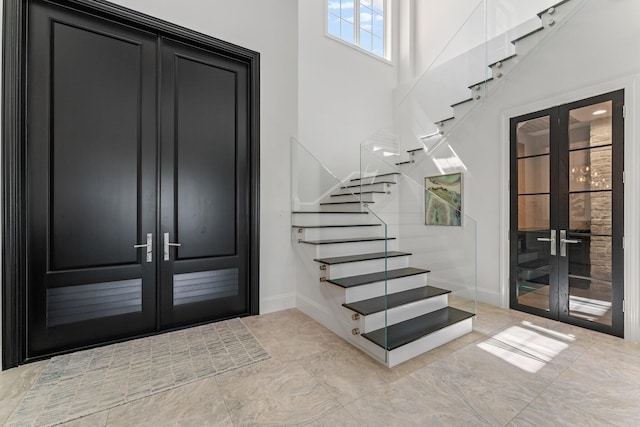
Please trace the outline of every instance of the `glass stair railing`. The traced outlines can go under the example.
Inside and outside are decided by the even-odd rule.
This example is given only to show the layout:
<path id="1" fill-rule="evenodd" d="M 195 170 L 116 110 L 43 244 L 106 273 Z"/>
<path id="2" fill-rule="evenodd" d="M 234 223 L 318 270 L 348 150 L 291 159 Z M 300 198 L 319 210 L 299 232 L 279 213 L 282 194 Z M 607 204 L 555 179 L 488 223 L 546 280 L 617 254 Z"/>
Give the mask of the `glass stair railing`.
<path id="1" fill-rule="evenodd" d="M 472 277 L 460 278 L 476 268 L 471 248 L 475 248 L 475 221 L 464 217 L 465 227 L 458 227 L 458 238 L 470 247 L 461 246 L 459 251 L 433 253 L 428 238 L 412 228 L 419 206 L 410 206 L 406 212 L 399 212 L 397 185 L 405 185 L 399 173 L 381 173 L 387 165 L 378 162 L 375 168 L 375 178 L 370 173 L 373 168 L 367 167 L 358 177 L 341 181 L 307 149 L 294 139 L 292 143 L 292 178 L 293 182 L 292 235 L 299 259 L 297 298 L 299 308 L 332 331 L 387 366 L 392 367 L 471 331 L 475 302 Z M 388 215 L 392 222 L 384 221 L 373 209 L 373 205 Z M 431 273 L 441 278 L 440 285 L 432 285 Z M 455 287 L 442 285 L 455 274 Z M 436 201 L 445 202 L 438 195 L 434 194 Z M 427 267 L 436 265 L 436 270 Z"/>

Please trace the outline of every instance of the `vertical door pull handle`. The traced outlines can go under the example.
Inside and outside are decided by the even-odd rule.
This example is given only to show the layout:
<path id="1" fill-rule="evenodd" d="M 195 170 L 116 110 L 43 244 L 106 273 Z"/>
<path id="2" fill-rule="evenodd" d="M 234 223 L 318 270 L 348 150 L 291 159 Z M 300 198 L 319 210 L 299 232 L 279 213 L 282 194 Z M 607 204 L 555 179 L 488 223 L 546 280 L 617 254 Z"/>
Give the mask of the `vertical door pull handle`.
<path id="1" fill-rule="evenodd" d="M 556 254 L 556 230 L 551 229 L 553 230 L 550 230 L 550 237 L 548 238 L 543 238 L 541 237 L 537 238 L 537 241 L 550 242 L 550 255 L 555 256 Z"/>
<path id="2" fill-rule="evenodd" d="M 146 262 L 150 263 L 151 261 L 152 263 L 152 245 L 153 247 L 152 240 L 152 233 L 147 233 L 147 243 L 145 244 L 136 244 L 132 246 L 135 248 L 146 248 Z"/>
<path id="3" fill-rule="evenodd" d="M 169 233 L 164 233 L 164 260 L 167 261 L 170 259 L 169 254 L 169 247 L 172 246 L 176 247 L 180 247 L 182 245 L 179 243 L 175 243 L 169 242 Z"/>

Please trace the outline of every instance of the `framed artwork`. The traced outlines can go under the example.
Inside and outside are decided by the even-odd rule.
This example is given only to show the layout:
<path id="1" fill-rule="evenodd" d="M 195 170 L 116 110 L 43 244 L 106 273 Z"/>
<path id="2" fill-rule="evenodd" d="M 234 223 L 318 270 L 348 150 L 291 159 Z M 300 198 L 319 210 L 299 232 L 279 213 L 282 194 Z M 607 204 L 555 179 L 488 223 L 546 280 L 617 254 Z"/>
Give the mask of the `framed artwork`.
<path id="1" fill-rule="evenodd" d="M 462 173 L 455 173 L 439 176 L 425 177 L 425 225 L 431 225 L 456 226 L 461 226 L 462 214 Z"/>

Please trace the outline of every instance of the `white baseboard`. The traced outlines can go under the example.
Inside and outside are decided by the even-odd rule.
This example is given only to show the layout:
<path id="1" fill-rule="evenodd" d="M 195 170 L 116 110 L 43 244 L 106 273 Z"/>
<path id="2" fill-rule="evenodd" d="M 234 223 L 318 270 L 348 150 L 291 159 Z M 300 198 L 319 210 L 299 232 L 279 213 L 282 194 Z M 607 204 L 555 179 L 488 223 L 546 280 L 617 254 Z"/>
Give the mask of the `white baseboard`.
<path id="1" fill-rule="evenodd" d="M 327 308 L 320 305 L 303 295 L 297 294 L 295 302 L 295 306 L 301 311 L 310 317 L 326 327 L 328 327 L 329 320 L 335 317 Z"/>
<path id="2" fill-rule="evenodd" d="M 260 315 L 264 314 L 280 311 L 287 309 L 296 307 L 296 292 L 284 294 L 261 298 L 260 301 Z"/>

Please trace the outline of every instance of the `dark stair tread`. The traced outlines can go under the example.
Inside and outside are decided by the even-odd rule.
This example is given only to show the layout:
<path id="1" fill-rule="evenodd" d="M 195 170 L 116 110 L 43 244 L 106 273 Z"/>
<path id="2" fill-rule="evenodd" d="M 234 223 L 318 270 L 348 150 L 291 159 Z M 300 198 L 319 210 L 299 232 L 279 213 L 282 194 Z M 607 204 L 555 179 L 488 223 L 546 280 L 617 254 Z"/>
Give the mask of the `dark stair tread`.
<path id="1" fill-rule="evenodd" d="M 525 39 L 527 37 L 540 31 L 544 30 L 545 27 L 541 25 L 541 26 L 531 31 L 530 32 L 520 36 L 517 38 L 513 40 L 511 40 L 511 43 L 514 44 L 521 40 Z"/>
<path id="2" fill-rule="evenodd" d="M 517 56 L 517 53 L 514 53 L 500 60 L 496 61 L 493 63 L 488 65 L 489 68 L 493 68 L 495 66 L 499 63 L 502 63 L 508 60 Z"/>
<path id="3" fill-rule="evenodd" d="M 471 313 L 451 307 L 445 307 L 445 308 L 402 322 L 388 326 L 385 334 L 385 328 L 380 329 L 361 335 L 377 345 L 390 351 L 417 340 L 432 333 L 464 320 L 476 315 Z"/>
<path id="4" fill-rule="evenodd" d="M 451 108 L 453 108 L 460 105 L 468 102 L 473 101 L 474 98 L 472 97 L 469 98 L 450 105 Z"/>
<path id="5" fill-rule="evenodd" d="M 338 225 L 292 225 L 292 228 L 299 228 L 303 229 L 312 228 L 335 228 L 358 227 L 380 226 L 383 224 L 342 224 Z"/>
<path id="6" fill-rule="evenodd" d="M 357 204 L 361 203 L 361 202 L 360 200 L 355 200 L 353 201 L 340 201 L 328 202 L 324 202 L 320 203 L 321 207 L 323 205 L 328 205 L 347 204 Z M 365 203 L 371 204 L 376 202 L 370 200 L 366 200 L 362 202 Z"/>
<path id="7" fill-rule="evenodd" d="M 344 288 L 348 288 L 377 282 L 384 281 L 386 276 L 387 280 L 395 279 L 405 277 L 422 274 L 431 272 L 428 270 L 420 269 L 411 267 L 393 270 L 388 270 L 385 275 L 385 271 L 341 278 L 335 279 L 328 279 L 327 282 Z"/>
<path id="8" fill-rule="evenodd" d="M 292 211 L 293 214 L 368 214 L 368 212 L 366 211 Z"/>
<path id="9" fill-rule="evenodd" d="M 331 194 L 331 197 L 348 196 L 354 196 L 357 194 L 362 194 L 360 195 L 369 194 L 386 194 L 386 191 L 379 190 L 377 191 L 369 191 L 359 192 L 355 192 L 344 194 Z"/>
<path id="10" fill-rule="evenodd" d="M 381 259 L 385 258 L 385 254 L 385 252 L 378 252 L 374 253 L 370 253 L 335 257 L 326 258 L 314 259 L 314 261 L 325 264 L 330 265 L 340 264 L 354 262 Z M 412 255 L 411 253 L 395 251 L 388 251 L 386 254 L 387 258 L 393 257 L 406 256 Z"/>
<path id="11" fill-rule="evenodd" d="M 452 116 L 447 118 L 434 122 L 434 124 L 439 125 L 440 125 L 447 122 L 455 119 L 455 116 Z"/>
<path id="12" fill-rule="evenodd" d="M 363 237 L 361 238 L 351 238 L 339 239 L 317 240 L 301 240 L 300 243 L 304 243 L 318 245 L 328 244 L 345 243 L 363 242 L 374 241 L 395 240 L 394 237 L 383 238 L 385 237 Z"/>
<path id="13" fill-rule="evenodd" d="M 400 173 L 396 172 L 390 172 L 392 173 L 387 173 L 378 175 L 363 177 L 365 178 L 359 177 L 361 178 L 355 178 L 351 179 L 351 181 L 355 181 L 359 180 L 375 178 L 387 176 L 396 175 L 400 175 Z"/>
<path id="14" fill-rule="evenodd" d="M 467 87 L 470 89 L 472 89 L 476 87 L 477 86 L 485 84 L 493 80 L 493 77 L 490 77 L 482 81 L 476 83 L 469 86 Z"/>
<path id="15" fill-rule="evenodd" d="M 430 286 L 426 286 L 420 288 L 412 289 L 405 291 L 394 293 L 356 302 L 341 304 L 345 307 L 362 315 L 368 315 L 384 311 L 385 309 L 390 309 L 411 303 L 417 301 L 423 300 L 438 296 L 445 295 L 452 291 Z"/>
<path id="16" fill-rule="evenodd" d="M 383 184 L 397 184 L 396 182 L 392 181 L 376 181 L 372 183 L 362 184 L 354 184 L 346 186 L 341 186 L 340 188 L 344 189 L 349 188 L 353 188 L 370 185 Z"/>
<path id="17" fill-rule="evenodd" d="M 411 150 L 406 150 L 407 153 L 411 153 L 423 150 L 425 149 L 422 147 L 418 147 L 420 148 L 409 149 Z"/>
<path id="18" fill-rule="evenodd" d="M 395 165 L 401 165 L 413 163 L 413 161 L 409 160 L 406 161 L 395 163 Z"/>

